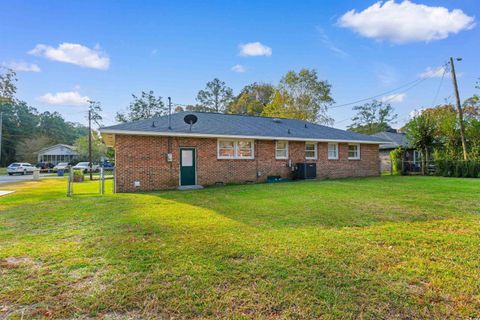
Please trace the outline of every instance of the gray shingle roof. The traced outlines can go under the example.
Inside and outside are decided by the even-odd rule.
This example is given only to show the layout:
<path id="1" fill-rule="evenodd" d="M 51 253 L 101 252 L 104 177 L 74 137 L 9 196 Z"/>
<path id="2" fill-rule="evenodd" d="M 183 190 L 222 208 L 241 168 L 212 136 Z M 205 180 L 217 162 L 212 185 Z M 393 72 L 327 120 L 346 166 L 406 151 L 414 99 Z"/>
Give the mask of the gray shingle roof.
<path id="1" fill-rule="evenodd" d="M 404 133 L 384 132 L 381 132 L 371 135 L 388 141 L 390 142 L 384 144 L 380 144 L 379 147 L 381 149 L 394 149 L 400 147 L 405 148 L 409 148 L 410 144 Z"/>
<path id="2" fill-rule="evenodd" d="M 201 135 L 214 136 L 263 137 L 269 138 L 302 139 L 336 140 L 345 141 L 359 141 L 375 143 L 385 142 L 385 140 L 376 137 L 342 130 L 315 124 L 300 120 L 290 119 L 279 119 L 275 118 L 215 113 L 191 112 L 179 112 L 171 115 L 171 129 L 168 128 L 168 116 L 166 116 L 115 125 L 99 129 L 102 133 L 129 134 L 144 134 L 161 135 L 164 133 L 168 135 L 197 136 Z M 183 119 L 188 114 L 195 114 L 198 118 L 197 123 L 192 126 L 190 131 L 190 125 L 185 123 Z"/>

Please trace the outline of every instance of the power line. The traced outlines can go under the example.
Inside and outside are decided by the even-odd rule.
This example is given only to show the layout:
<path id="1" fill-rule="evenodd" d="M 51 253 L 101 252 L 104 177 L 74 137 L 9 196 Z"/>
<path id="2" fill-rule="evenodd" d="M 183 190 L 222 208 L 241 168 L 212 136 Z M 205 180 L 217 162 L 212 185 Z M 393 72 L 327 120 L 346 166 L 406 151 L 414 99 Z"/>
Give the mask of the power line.
<path id="1" fill-rule="evenodd" d="M 412 89 L 421 83 L 425 80 L 430 78 L 431 77 L 427 78 L 419 79 L 419 81 L 417 81 L 411 82 L 411 85 L 404 90 L 393 95 L 387 99 L 381 101 L 385 103 L 393 100 L 399 96 Z M 337 124 L 348 120 L 352 118 L 347 118 L 339 121 L 336 121 L 335 124 Z M 401 87 L 405 87 L 405 84 L 404 86 Z M 346 106 L 346 103 L 345 105 L 342 106 Z M 378 95 L 381 96 L 383 95 Z"/>
<path id="2" fill-rule="evenodd" d="M 432 102 L 432 107 L 436 105 L 435 104 L 439 94 L 441 88 L 447 71 L 447 69 L 444 65 L 443 69 L 443 73 L 438 87 L 436 93 Z"/>
<path id="3" fill-rule="evenodd" d="M 363 99 L 339 105 L 334 105 L 328 109 L 332 109 L 339 108 L 356 104 L 362 102 L 373 100 L 377 98 L 381 97 L 385 95 L 396 91 L 402 88 L 406 87 L 408 88 L 404 90 L 385 100 L 383 100 L 383 102 L 387 102 L 392 100 L 394 99 L 401 94 L 405 93 L 406 92 L 415 87 L 426 80 L 431 78 L 421 78 L 423 79 L 418 79 L 391 90 L 384 92 L 384 93 L 373 96 Z"/>
<path id="4" fill-rule="evenodd" d="M 415 83 L 420 82 L 426 79 L 427 78 L 422 79 L 417 79 L 415 80 L 398 87 L 382 93 L 362 99 L 338 105 L 335 105 L 329 108 L 338 108 L 353 105 L 358 103 L 367 101 L 372 100 L 374 99 L 396 91 L 403 88 Z"/>

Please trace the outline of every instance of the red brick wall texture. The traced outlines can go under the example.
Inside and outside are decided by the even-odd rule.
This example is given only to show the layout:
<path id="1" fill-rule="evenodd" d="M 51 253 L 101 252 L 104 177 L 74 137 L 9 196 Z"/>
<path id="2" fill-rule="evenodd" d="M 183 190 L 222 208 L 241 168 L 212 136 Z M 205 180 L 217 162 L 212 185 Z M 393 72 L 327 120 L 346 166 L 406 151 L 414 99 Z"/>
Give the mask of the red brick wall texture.
<path id="1" fill-rule="evenodd" d="M 174 188 L 179 186 L 179 174 L 180 168 L 179 147 L 196 147 L 197 184 L 204 185 L 212 185 L 218 183 L 266 182 L 267 176 L 273 175 L 288 178 L 292 178 L 292 169 L 288 167 L 289 160 L 275 160 L 275 141 L 255 140 L 255 159 L 217 159 L 217 138 L 191 138 L 148 136 L 116 135 L 115 139 L 116 161 L 116 184 L 117 192 L 147 191 Z M 319 142 L 317 160 L 305 160 L 305 142 L 289 141 L 289 158 L 293 164 L 300 162 L 317 162 L 317 175 L 318 179 L 370 176 L 375 176 L 379 174 L 379 157 L 378 144 L 361 144 L 361 160 L 348 160 L 348 143 L 339 143 L 339 160 L 327 160 L 327 143 Z M 173 155 L 173 162 L 167 162 L 167 155 L 170 151 Z M 140 181 L 140 187 L 133 186 L 135 181 Z"/>

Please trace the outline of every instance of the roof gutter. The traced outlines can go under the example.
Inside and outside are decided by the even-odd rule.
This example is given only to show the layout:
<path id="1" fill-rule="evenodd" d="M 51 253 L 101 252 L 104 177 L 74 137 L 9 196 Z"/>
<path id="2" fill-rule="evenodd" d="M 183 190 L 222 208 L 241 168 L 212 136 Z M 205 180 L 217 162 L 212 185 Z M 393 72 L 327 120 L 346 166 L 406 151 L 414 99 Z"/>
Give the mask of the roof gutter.
<path id="1" fill-rule="evenodd" d="M 273 140 L 292 141 L 301 141 L 324 142 L 333 142 L 352 143 L 375 144 L 383 144 L 387 141 L 352 140 L 344 139 L 324 139 L 306 138 L 286 137 L 264 136 L 229 135 L 210 134 L 194 133 L 161 132 L 141 131 L 118 130 L 104 129 L 98 130 L 103 134 L 133 135 L 144 136 L 157 136 L 180 137 L 212 138 L 239 139 Z"/>

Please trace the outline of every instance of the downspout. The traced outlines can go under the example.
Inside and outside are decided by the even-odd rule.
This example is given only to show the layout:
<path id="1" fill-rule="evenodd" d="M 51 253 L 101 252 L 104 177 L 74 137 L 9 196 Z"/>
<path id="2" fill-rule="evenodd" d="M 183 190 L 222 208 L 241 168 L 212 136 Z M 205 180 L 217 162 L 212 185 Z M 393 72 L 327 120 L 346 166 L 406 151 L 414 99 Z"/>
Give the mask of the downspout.
<path id="1" fill-rule="evenodd" d="M 255 168 L 255 180 L 257 184 L 259 179 L 258 162 L 258 140 L 254 140 L 254 155 L 256 167 Z"/>

